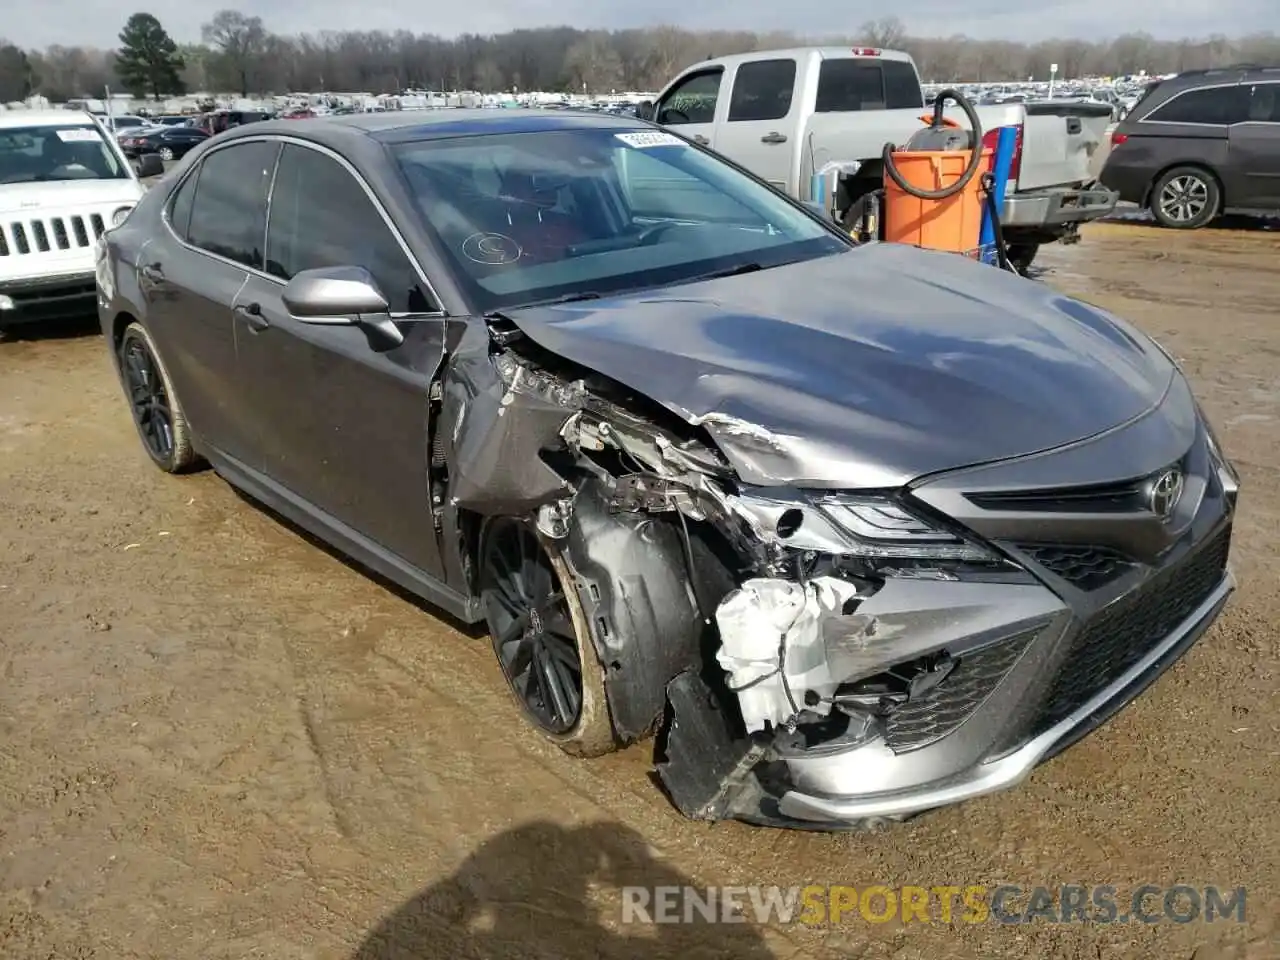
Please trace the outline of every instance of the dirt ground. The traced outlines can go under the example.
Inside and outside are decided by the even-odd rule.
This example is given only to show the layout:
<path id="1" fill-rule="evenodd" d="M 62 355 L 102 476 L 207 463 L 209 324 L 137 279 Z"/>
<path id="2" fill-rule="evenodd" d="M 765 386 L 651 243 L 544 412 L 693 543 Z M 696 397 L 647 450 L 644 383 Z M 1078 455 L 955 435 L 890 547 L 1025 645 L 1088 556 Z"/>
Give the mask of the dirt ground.
<path id="1" fill-rule="evenodd" d="M 378 584 L 244 500 L 212 473 L 169 479 L 145 460 L 92 321 L 0 344 L 0 955 L 9 960 L 164 958 L 592 957 L 999 958 L 1259 960 L 1280 955 L 1280 580 L 1274 575 L 1280 519 L 1280 233 L 1252 229 L 1207 230 L 1188 236 L 1128 224 L 1092 227 L 1080 245 L 1047 252 L 1044 280 L 1127 316 L 1161 338 L 1183 362 L 1245 480 L 1234 557 L 1241 588 L 1216 628 L 1130 709 L 1011 791 L 869 834 L 812 834 L 683 821 L 649 779 L 649 744 L 600 761 L 575 761 L 533 738 L 516 717 L 486 643 Z M 871 924 L 850 918 L 833 927 L 620 926 L 616 886 L 690 884 L 1038 884 L 1247 886 L 1247 922 L 1074 925 Z"/>

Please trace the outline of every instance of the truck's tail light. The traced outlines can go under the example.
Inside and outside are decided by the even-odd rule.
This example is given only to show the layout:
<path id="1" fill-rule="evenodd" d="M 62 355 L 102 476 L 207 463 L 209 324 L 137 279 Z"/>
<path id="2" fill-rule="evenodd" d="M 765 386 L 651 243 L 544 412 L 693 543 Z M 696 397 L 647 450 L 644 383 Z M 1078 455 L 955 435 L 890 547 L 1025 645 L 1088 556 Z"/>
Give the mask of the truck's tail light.
<path id="1" fill-rule="evenodd" d="M 1124 143 L 1128 140 L 1128 135 L 1124 133 L 1112 132 L 1110 141 L 1112 148 L 1114 148 Z"/>
<path id="2" fill-rule="evenodd" d="M 1009 178 L 1015 181 L 1019 178 L 1023 144 L 1023 125 L 1015 125 L 1016 135 L 1014 151 L 1009 173 Z M 992 165 L 993 170 L 995 161 L 994 153 L 1001 128 L 995 128 L 985 132 L 982 141 L 982 148 L 993 150 Z"/>
<path id="3" fill-rule="evenodd" d="M 879 48 L 867 47 L 854 47 L 851 52 L 854 56 L 863 57 L 879 57 L 882 52 Z"/>

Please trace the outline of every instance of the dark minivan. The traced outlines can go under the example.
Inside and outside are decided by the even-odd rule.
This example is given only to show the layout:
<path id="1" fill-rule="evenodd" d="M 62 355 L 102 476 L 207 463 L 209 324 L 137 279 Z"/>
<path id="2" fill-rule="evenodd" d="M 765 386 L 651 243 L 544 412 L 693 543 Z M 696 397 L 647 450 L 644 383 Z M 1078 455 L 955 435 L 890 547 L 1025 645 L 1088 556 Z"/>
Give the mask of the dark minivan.
<path id="1" fill-rule="evenodd" d="M 1119 191 L 1122 200 L 1148 207 L 1158 223 L 1168 227 L 1186 229 L 1201 228 L 1226 209 L 1280 210 L 1280 69 L 1249 66 L 1192 71 L 1152 84 L 1112 133 L 1112 149 L 1100 176 L 1103 185 Z"/>

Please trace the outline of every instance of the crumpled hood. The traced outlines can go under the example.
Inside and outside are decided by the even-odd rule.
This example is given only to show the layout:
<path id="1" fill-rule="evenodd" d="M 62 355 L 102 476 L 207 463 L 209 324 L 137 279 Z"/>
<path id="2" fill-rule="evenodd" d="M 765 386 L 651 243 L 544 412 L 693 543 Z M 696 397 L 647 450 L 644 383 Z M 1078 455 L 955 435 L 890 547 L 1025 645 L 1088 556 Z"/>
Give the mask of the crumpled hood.
<path id="1" fill-rule="evenodd" d="M 90 205 L 117 203 L 122 205 L 136 203 L 145 191 L 138 181 L 128 178 L 116 179 L 92 179 L 0 184 L 0 214 L 20 213 L 38 216 L 43 211 L 62 211 Z"/>
<path id="2" fill-rule="evenodd" d="M 538 345 L 646 395 L 692 423 L 704 425 L 745 483 L 836 488 L 898 487 L 925 474 L 1042 451 L 1092 436 L 1137 417 L 1160 402 L 1177 370 L 1154 342 L 1124 322 L 1042 285 L 958 256 L 884 244 L 755 273 L 600 300 L 513 310 L 510 318 Z"/>

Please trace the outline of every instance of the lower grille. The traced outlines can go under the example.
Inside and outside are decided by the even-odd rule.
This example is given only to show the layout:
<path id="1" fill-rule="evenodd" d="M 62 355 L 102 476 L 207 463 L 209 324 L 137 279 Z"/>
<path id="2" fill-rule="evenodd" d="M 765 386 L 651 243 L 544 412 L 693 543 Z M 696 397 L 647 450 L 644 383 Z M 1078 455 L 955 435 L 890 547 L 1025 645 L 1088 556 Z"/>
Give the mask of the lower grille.
<path id="1" fill-rule="evenodd" d="M 885 743 L 897 754 L 924 747 L 950 734 L 974 713 L 995 689 L 1037 634 L 1038 630 L 1018 635 L 959 658 L 958 663 L 944 680 L 921 696 L 912 698 L 889 714 L 885 722 Z"/>
<path id="2" fill-rule="evenodd" d="M 1224 576 L 1230 544 L 1230 528 L 1225 529 L 1190 557 L 1105 609 L 1075 637 L 1060 670 L 1051 685 L 1029 736 L 1035 737 L 1071 714 L 1130 668 L 1165 638 L 1207 598 Z"/>
<path id="3" fill-rule="evenodd" d="M 1047 544 L 1017 544 L 1018 549 L 1024 552 L 1037 564 L 1080 589 L 1088 591 L 1100 588 L 1133 568 L 1134 564 L 1130 558 L 1110 548 L 1099 546 L 1055 545 Z"/>

